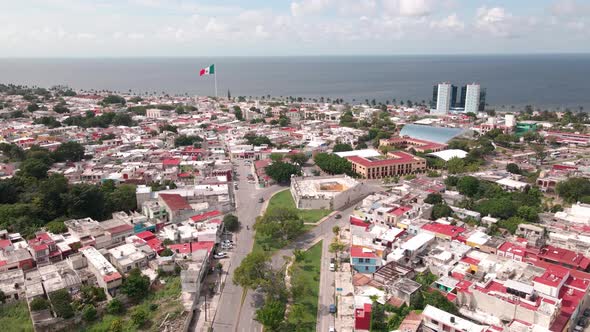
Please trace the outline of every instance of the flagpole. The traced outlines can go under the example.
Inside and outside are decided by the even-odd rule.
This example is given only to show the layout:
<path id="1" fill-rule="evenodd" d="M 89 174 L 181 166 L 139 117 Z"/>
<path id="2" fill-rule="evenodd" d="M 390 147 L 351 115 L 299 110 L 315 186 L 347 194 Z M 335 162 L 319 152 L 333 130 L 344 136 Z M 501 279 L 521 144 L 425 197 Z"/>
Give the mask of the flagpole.
<path id="1" fill-rule="evenodd" d="M 215 65 L 214 63 L 214 68 L 215 72 L 214 73 L 215 95 L 216 99 L 218 97 L 217 88 L 217 70 L 218 70 Z"/>

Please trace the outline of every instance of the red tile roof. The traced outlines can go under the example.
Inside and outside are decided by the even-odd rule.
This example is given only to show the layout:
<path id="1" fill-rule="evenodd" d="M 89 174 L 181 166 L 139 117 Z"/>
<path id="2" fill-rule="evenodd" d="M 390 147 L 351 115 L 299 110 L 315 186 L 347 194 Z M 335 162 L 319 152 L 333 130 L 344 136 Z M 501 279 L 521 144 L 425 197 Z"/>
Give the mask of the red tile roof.
<path id="1" fill-rule="evenodd" d="M 350 256 L 353 257 L 372 258 L 377 258 L 377 255 L 372 251 L 370 251 L 360 246 L 356 246 L 352 245 L 350 249 Z"/>
<path id="2" fill-rule="evenodd" d="M 216 243 L 212 241 L 202 241 L 198 242 L 187 243 L 177 244 L 172 244 L 167 247 L 176 253 L 185 254 L 194 252 L 198 250 L 205 249 L 210 253 Z"/>
<path id="3" fill-rule="evenodd" d="M 196 215 L 190 218 L 194 221 L 197 222 L 199 222 L 204 221 L 214 217 L 219 216 L 221 215 L 221 211 L 217 210 L 212 210 L 214 211 L 211 211 Z"/>
<path id="4" fill-rule="evenodd" d="M 183 210 L 187 210 L 191 209 L 191 207 L 188 203 L 185 198 L 178 194 L 159 194 L 159 198 L 160 196 L 164 202 L 171 210 L 176 211 Z"/>
<path id="5" fill-rule="evenodd" d="M 547 246 L 542 248 L 539 255 L 538 255 L 540 259 L 556 262 L 561 264 L 565 264 L 579 268 L 582 270 L 586 270 L 590 264 L 590 260 L 583 255 L 570 250 L 565 249 L 552 246 Z"/>
<path id="6" fill-rule="evenodd" d="M 423 226 L 422 227 L 423 230 L 429 231 L 438 234 L 442 234 L 454 238 L 461 234 L 461 233 L 465 232 L 465 228 L 452 225 L 443 224 L 439 223 L 430 223 L 432 224 L 427 224 Z"/>
<path id="7" fill-rule="evenodd" d="M 113 273 L 103 276 L 103 280 L 108 283 L 109 282 L 114 280 L 121 279 L 122 277 L 120 273 L 116 272 L 114 273 Z"/>
<path id="8" fill-rule="evenodd" d="M 146 241 L 151 239 L 155 238 L 155 236 L 152 232 L 148 231 L 144 231 L 136 234 L 134 234 L 138 237 Z"/>
<path id="9" fill-rule="evenodd" d="M 106 230 L 107 231 L 112 234 L 117 234 L 127 232 L 133 229 L 133 226 L 126 224 L 122 224 L 124 225 L 117 225 L 119 226 L 112 227 Z"/>
<path id="10" fill-rule="evenodd" d="M 169 159 L 164 159 L 163 161 L 163 165 L 166 166 L 178 166 L 180 164 L 180 160 L 179 159 L 171 158 Z"/>

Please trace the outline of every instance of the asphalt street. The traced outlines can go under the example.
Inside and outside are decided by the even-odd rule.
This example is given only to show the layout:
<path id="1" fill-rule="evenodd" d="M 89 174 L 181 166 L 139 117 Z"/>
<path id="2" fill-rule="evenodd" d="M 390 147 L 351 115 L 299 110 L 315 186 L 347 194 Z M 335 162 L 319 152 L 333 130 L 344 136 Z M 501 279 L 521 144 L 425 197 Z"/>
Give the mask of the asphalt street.
<path id="1" fill-rule="evenodd" d="M 256 189 L 254 184 L 248 183 L 246 174 L 250 173 L 250 166 L 245 165 L 243 161 L 237 166 L 238 178 L 238 190 L 234 191 L 237 205 L 236 214 L 241 224 L 241 229 L 234 237 L 235 247 L 232 251 L 231 263 L 229 269 L 229 276 L 223 289 L 217 311 L 214 317 L 213 331 L 260 331 L 262 326 L 252 319 L 245 324 L 240 324 L 238 320 L 242 297 L 243 289 L 232 282 L 233 273 L 244 257 L 251 252 L 254 241 L 254 233 L 253 226 L 255 219 L 260 213 L 263 204 L 257 202 L 261 196 L 266 200 L 275 192 L 284 188 L 276 186 L 260 189 Z M 250 306 L 246 301 L 243 306 Z"/>

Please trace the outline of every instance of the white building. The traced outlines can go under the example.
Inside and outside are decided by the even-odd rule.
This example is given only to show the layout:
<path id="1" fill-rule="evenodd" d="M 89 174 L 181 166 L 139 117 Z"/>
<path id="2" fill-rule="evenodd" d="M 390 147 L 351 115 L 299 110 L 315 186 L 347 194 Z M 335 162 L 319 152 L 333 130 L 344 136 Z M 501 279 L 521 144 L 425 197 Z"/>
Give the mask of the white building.
<path id="1" fill-rule="evenodd" d="M 481 89 L 479 84 L 472 83 L 467 85 L 466 87 L 465 110 L 465 112 L 470 112 L 477 113 L 479 108 L 480 100 L 480 95 Z"/>
<path id="2" fill-rule="evenodd" d="M 452 86 L 450 83 L 447 82 L 438 84 L 437 101 L 436 109 L 438 113 L 448 113 L 450 108 L 451 102 L 451 98 Z"/>
<path id="3" fill-rule="evenodd" d="M 118 271 L 98 250 L 91 246 L 87 246 L 80 249 L 79 251 L 87 261 L 89 270 L 96 276 L 98 285 L 104 288 L 107 294 L 114 295 L 116 294 L 116 290 L 122 283 L 122 276 Z"/>
<path id="4" fill-rule="evenodd" d="M 488 330 L 488 326 L 482 326 L 437 308 L 430 305 L 427 305 L 422 313 L 423 321 L 423 327 L 424 331 L 430 331 L 469 332 L 483 332 Z"/>

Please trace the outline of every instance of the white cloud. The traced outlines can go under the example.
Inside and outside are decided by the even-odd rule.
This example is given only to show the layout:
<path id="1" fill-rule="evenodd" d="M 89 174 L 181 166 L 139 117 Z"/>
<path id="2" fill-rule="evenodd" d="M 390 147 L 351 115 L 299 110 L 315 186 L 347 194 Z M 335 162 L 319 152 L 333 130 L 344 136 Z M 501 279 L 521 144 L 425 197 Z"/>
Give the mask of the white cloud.
<path id="1" fill-rule="evenodd" d="M 308 14 L 315 14 L 319 13 L 328 8 L 334 3 L 333 0 L 304 0 L 297 2 L 292 2 L 290 6 L 292 16 L 300 16 Z"/>
<path id="2" fill-rule="evenodd" d="M 214 18 L 210 18 L 206 26 L 205 27 L 205 31 L 211 33 L 217 34 L 221 34 L 227 32 L 228 32 L 228 25 L 219 21 L 218 19 Z"/>
<path id="3" fill-rule="evenodd" d="M 81 32 L 76 34 L 76 38 L 82 40 L 92 40 L 96 38 L 96 35 L 92 33 L 83 33 Z"/>
<path id="4" fill-rule="evenodd" d="M 364 16 L 374 14 L 377 8 L 377 2 L 374 0 L 355 0 L 343 1 L 341 0 L 338 4 L 338 13 L 342 15 L 351 16 Z"/>
<path id="5" fill-rule="evenodd" d="M 456 31 L 463 31 L 464 29 L 465 24 L 461 21 L 459 20 L 458 16 L 454 13 L 439 21 L 433 21 L 429 24 L 432 28 L 436 28 L 449 30 Z"/>
<path id="6" fill-rule="evenodd" d="M 508 13 L 504 8 L 498 7 L 488 8 L 484 6 L 477 9 L 475 27 L 494 36 L 499 37 L 509 37 L 513 35 L 512 27 L 513 18 L 512 14 Z"/>
<path id="7" fill-rule="evenodd" d="M 397 16 L 414 17 L 422 17 L 430 15 L 434 9 L 434 2 L 431 0 L 383 0 L 383 6 L 386 12 L 387 12 L 391 15 Z"/>
<path id="8" fill-rule="evenodd" d="M 550 8 L 551 13 L 556 16 L 582 16 L 586 15 L 590 13 L 590 4 L 583 4 L 575 0 L 556 0 Z"/>
<path id="9" fill-rule="evenodd" d="M 126 36 L 130 39 L 133 40 L 138 40 L 146 38 L 144 37 L 146 36 L 142 33 L 130 33 Z"/>

